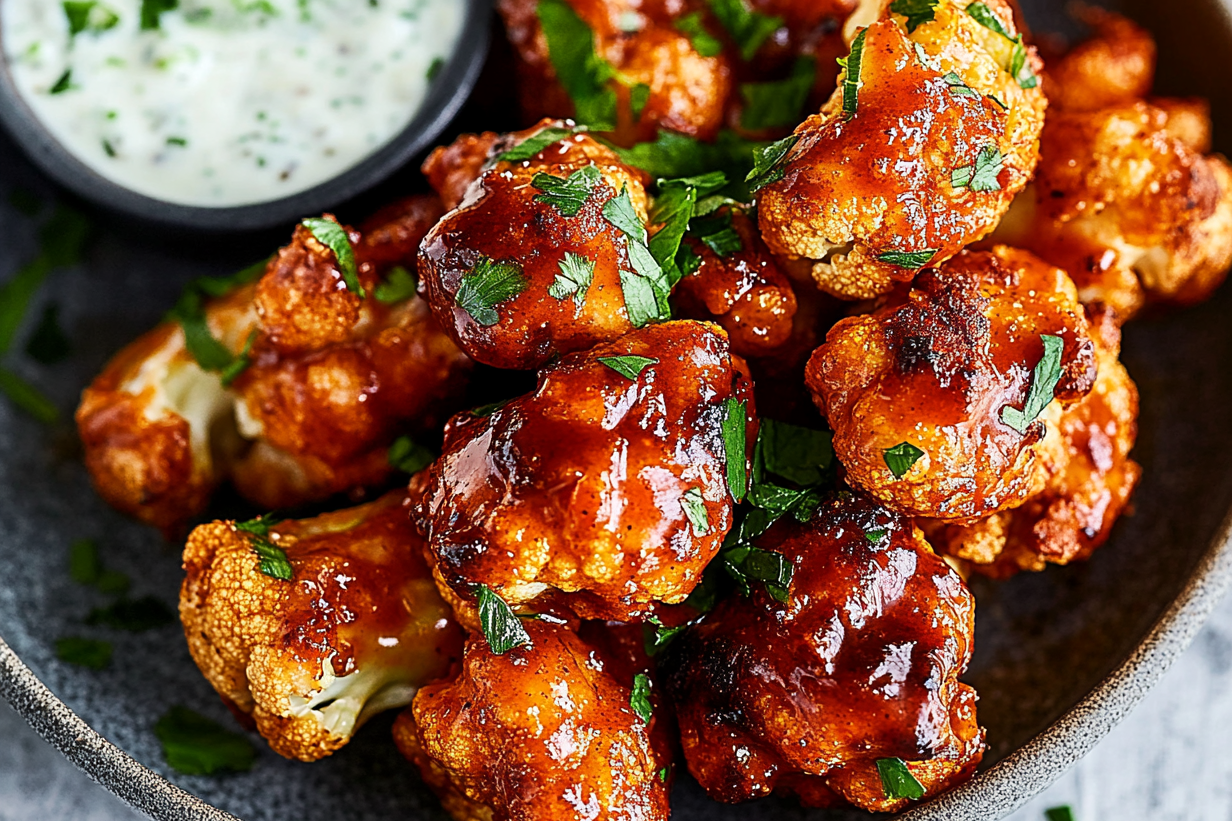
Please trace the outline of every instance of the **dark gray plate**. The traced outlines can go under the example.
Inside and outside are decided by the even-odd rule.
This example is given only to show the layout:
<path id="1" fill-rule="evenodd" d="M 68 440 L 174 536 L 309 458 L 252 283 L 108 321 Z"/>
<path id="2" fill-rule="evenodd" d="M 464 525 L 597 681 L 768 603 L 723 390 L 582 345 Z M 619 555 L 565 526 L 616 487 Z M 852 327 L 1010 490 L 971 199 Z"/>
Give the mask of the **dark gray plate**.
<path id="1" fill-rule="evenodd" d="M 1232 499 L 1232 332 L 1232 288 L 1226 288 L 1210 302 L 1188 312 L 1134 322 L 1126 331 L 1123 358 L 1142 391 L 1141 433 L 1136 455 L 1146 468 L 1135 511 L 1091 562 L 994 584 L 979 582 L 976 657 L 967 677 L 981 692 L 980 714 L 991 744 L 984 771 L 968 784 L 906 815 L 913 821 L 994 819 L 1006 814 L 1080 757 L 1138 701 L 1188 643 L 1232 575 L 1232 551 L 1223 522 Z M 264 750 L 251 774 L 211 778 L 177 776 L 163 761 L 150 727 L 169 705 L 180 702 L 227 722 L 227 713 L 193 666 L 176 626 L 141 634 L 115 634 L 80 622 L 103 597 L 70 582 L 66 563 L 68 542 L 86 536 L 101 539 L 109 564 L 133 576 L 137 595 L 152 594 L 173 605 L 180 580 L 177 551 L 152 532 L 117 515 L 93 494 L 75 449 L 70 425 L 47 429 L 0 404 L 0 636 L 0 690 L 42 734 L 88 773 L 134 805 L 160 819 L 277 819 L 373 821 L 395 818 L 445 818 L 389 741 L 389 717 L 373 721 L 342 753 L 315 765 L 288 762 Z M 14 354 L 3 362 L 46 390 L 66 412 L 74 406 L 77 394 L 112 352 L 158 319 L 188 278 L 232 270 L 247 258 L 186 258 L 185 252 L 156 251 L 134 240 L 105 236 L 95 243 L 85 266 L 53 276 L 44 296 L 58 300 L 78 354 L 66 364 L 44 369 Z M 1161 92 L 1207 95 L 1215 105 L 1217 144 L 1232 146 L 1232 89 L 1227 87 L 1224 56 L 1232 53 L 1232 25 L 1216 0 L 1161 4 L 1135 0 L 1126 9 L 1156 32 L 1161 46 Z M 52 642 L 69 633 L 114 640 L 117 657 L 110 670 L 96 674 L 56 661 Z M 0 271 L 10 272 L 34 254 L 34 223 L 0 203 Z M 738 819 L 749 811 L 710 804 L 687 779 L 674 795 L 678 819 Z M 0 197 L 16 184 L 47 191 L 47 185 L 0 141 Z M 854 821 L 866 814 L 801 810 L 787 801 L 767 800 L 755 806 L 764 817 Z M 1063 29 L 1062 1 L 1027 3 L 1029 17 L 1036 31 Z"/>

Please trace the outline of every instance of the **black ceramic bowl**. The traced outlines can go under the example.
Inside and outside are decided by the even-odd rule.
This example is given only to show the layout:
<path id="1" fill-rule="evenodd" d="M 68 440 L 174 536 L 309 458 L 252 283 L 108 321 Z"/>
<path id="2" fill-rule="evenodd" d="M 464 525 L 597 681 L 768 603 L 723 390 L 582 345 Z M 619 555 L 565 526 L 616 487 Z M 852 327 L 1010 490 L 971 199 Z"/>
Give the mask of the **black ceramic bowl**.
<path id="1" fill-rule="evenodd" d="M 228 207 L 199 207 L 171 203 L 140 194 L 99 175 L 62 146 L 47 130 L 18 93 L 5 61 L 0 60 L 0 122 L 30 159 L 59 184 L 104 210 L 113 210 L 141 222 L 200 232 L 248 232 L 285 224 L 349 200 L 379 183 L 437 140 L 462 107 L 475 84 L 487 54 L 492 16 L 490 0 L 451 0 L 466 6 L 466 15 L 455 51 L 433 82 L 419 112 L 409 124 L 387 144 L 341 174 L 295 195 L 254 204 Z"/>
<path id="2" fill-rule="evenodd" d="M 1140 438 L 1134 454 L 1146 469 L 1133 511 L 1091 561 L 1000 582 L 976 581 L 977 627 L 974 661 L 966 677 L 980 692 L 979 716 L 991 746 L 981 772 L 971 781 L 903 815 L 911 821 L 982 821 L 1002 817 L 1050 782 L 1094 745 L 1136 703 L 1188 644 L 1232 576 L 1232 550 L 1226 521 L 1232 494 L 1232 287 L 1225 287 L 1212 300 L 1191 310 L 1130 322 L 1125 331 L 1123 361 L 1141 388 Z M 389 715 L 373 720 L 338 755 L 311 765 L 283 760 L 263 747 L 252 773 L 211 778 L 178 775 L 167 766 L 150 728 L 171 704 L 182 703 L 222 721 L 232 720 L 189 657 L 177 625 L 131 635 L 83 625 L 82 618 L 104 598 L 71 582 L 67 572 L 67 543 L 79 537 L 99 538 L 109 565 L 134 578 L 134 596 L 152 595 L 174 607 L 181 575 L 176 547 L 106 507 L 90 487 L 67 423 L 51 431 L 0 403 L 0 690 L 53 745 L 109 789 L 159 820 L 244 818 L 248 821 L 376 821 L 447 818 L 391 744 Z M 48 297 L 59 301 L 78 355 L 52 370 L 12 356 L 3 362 L 39 385 L 67 412 L 82 388 L 115 350 L 157 321 L 189 277 L 228 270 L 224 262 L 202 263 L 105 237 L 86 264 L 50 281 Z M 1153 30 L 1160 44 L 1160 94 L 1206 96 L 1214 105 L 1217 146 L 1232 149 L 1232 87 L 1227 84 L 1226 56 L 1232 53 L 1232 23 L 1219 0 L 1159 4 L 1153 0 L 1126 0 L 1120 8 Z M 714 804 L 686 777 L 672 795 L 676 821 L 743 821 L 753 816 L 781 821 L 852 821 L 872 818 L 863 812 L 804 810 L 791 801 L 772 799 L 737 807 Z M 12 186 L 40 183 L 33 171 L 18 161 L 0 164 L 0 271 L 11 271 L 32 253 L 35 225 L 3 205 Z M 60 663 L 52 650 L 56 638 L 70 633 L 108 639 L 116 645 L 111 668 L 95 673 Z M 1036 32 L 1071 31 L 1064 0 L 1023 0 L 1026 17 Z M 466 125 L 483 128 L 493 106 L 510 95 L 492 94 Z"/>

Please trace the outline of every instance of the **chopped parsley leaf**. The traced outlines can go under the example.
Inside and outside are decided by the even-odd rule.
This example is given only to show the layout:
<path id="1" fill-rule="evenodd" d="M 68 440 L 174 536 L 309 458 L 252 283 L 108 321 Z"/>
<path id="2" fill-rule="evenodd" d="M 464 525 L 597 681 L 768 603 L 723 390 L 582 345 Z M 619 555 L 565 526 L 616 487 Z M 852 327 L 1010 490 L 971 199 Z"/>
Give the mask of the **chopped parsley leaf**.
<path id="1" fill-rule="evenodd" d="M 852 117 L 857 113 L 859 89 L 862 85 L 861 78 L 862 53 L 867 32 L 867 28 L 860 31 L 853 41 L 850 53 L 848 57 L 839 61 L 845 70 L 842 86 L 842 110 L 848 118 Z"/>
<path id="2" fill-rule="evenodd" d="M 531 644 L 531 640 L 520 620 L 505 601 L 487 585 L 479 584 L 475 586 L 481 630 L 487 643 L 494 654 L 501 655 L 519 646 Z"/>
<path id="3" fill-rule="evenodd" d="M 189 286 L 168 314 L 168 317 L 178 322 L 184 334 L 186 348 L 203 370 L 220 372 L 228 368 L 233 362 L 235 358 L 222 342 L 213 336 L 207 321 L 203 296 L 199 291 Z"/>
<path id="4" fill-rule="evenodd" d="M 113 652 L 113 648 L 110 642 L 78 637 L 70 636 L 56 639 L 55 644 L 56 655 L 61 661 L 95 670 L 105 669 L 110 663 Z"/>
<path id="5" fill-rule="evenodd" d="M 966 188 L 975 192 L 987 192 L 1001 190 L 1001 185 L 997 177 L 1003 168 L 1005 157 L 993 143 L 982 148 L 977 156 L 974 164 L 955 168 L 951 173 L 951 184 L 955 189 Z"/>
<path id="6" fill-rule="evenodd" d="M 514 162 L 523 162 L 531 159 L 545 149 L 554 144 L 583 130 L 579 128 L 565 128 L 552 126 L 545 128 L 508 150 L 503 152 L 495 157 L 495 161 Z"/>
<path id="7" fill-rule="evenodd" d="M 330 249 L 335 255 L 339 270 L 347 289 L 358 296 L 362 300 L 367 296 L 358 278 L 358 270 L 351 241 L 345 229 L 335 219 L 315 218 L 305 218 L 301 223 L 321 243 Z"/>
<path id="8" fill-rule="evenodd" d="M 770 419 L 762 419 L 760 424 L 759 439 L 761 462 L 765 471 L 805 487 L 817 485 L 825 481 L 834 458 L 832 443 L 833 434 L 827 430 L 816 430 Z"/>
<path id="9" fill-rule="evenodd" d="M 1013 39 L 1001 21 L 984 2 L 974 2 L 966 7 L 966 13 L 982 25 L 1008 39 Z"/>
<path id="10" fill-rule="evenodd" d="M 744 0 L 707 0 L 707 4 L 712 12 L 726 30 L 738 47 L 741 57 L 745 61 L 751 60 L 769 37 L 785 23 L 782 17 L 769 16 L 752 10 Z"/>
<path id="11" fill-rule="evenodd" d="M 889 531 L 886 529 L 875 529 L 864 532 L 865 538 L 870 542 L 875 544 L 881 541 Z"/>
<path id="12" fill-rule="evenodd" d="M 161 744 L 165 760 L 174 769 L 187 775 L 206 775 L 221 771 L 245 772 L 251 769 L 256 757 L 256 751 L 247 738 L 185 707 L 176 705 L 161 717 L 154 726 L 154 732 Z"/>
<path id="13" fill-rule="evenodd" d="M 575 217 L 603 179 L 602 174 L 596 165 L 590 164 L 572 173 L 566 179 L 542 172 L 534 175 L 530 184 L 542 193 L 535 195 L 534 201 L 547 204 L 555 208 L 564 217 Z"/>
<path id="14" fill-rule="evenodd" d="M 72 346 L 60 325 L 58 319 L 60 309 L 58 304 L 53 303 L 45 306 L 40 320 L 25 347 L 26 353 L 38 362 L 48 365 L 64 361 L 71 353 Z"/>
<path id="15" fill-rule="evenodd" d="M 748 172 L 751 151 L 765 144 L 745 139 L 729 129 L 723 129 L 713 143 L 705 142 L 671 131 L 659 130 L 654 141 L 638 143 L 628 148 L 610 145 L 624 163 L 640 168 L 656 178 L 678 178 L 704 174 L 719 169 L 725 171 L 731 179 L 741 178 Z"/>
<path id="16" fill-rule="evenodd" d="M 375 288 L 373 294 L 378 302 L 388 305 L 399 303 L 413 298 L 417 291 L 418 282 L 415 275 L 404 266 L 399 265 L 394 267 L 387 272 L 380 283 Z"/>
<path id="17" fill-rule="evenodd" d="M 894 0 L 890 6 L 890 12 L 906 17 L 906 26 L 908 34 L 912 33 L 919 25 L 934 20 L 936 7 L 940 0 Z"/>
<path id="18" fill-rule="evenodd" d="M 639 329 L 652 322 L 664 321 L 672 317 L 668 301 L 671 285 L 647 244 L 646 231 L 626 187 L 622 187 L 620 195 L 606 202 L 602 211 L 604 218 L 625 235 L 627 255 L 633 270 L 620 270 L 620 276 L 623 296 L 630 323 Z"/>
<path id="19" fill-rule="evenodd" d="M 702 537 L 710 534 L 710 525 L 704 499 L 699 489 L 691 488 L 684 492 L 681 501 L 681 506 L 697 537 Z"/>
<path id="20" fill-rule="evenodd" d="M 97 33 L 111 29 L 119 23 L 119 17 L 114 11 L 96 0 L 66 0 L 61 4 L 69 24 L 70 39 L 85 31 Z"/>
<path id="21" fill-rule="evenodd" d="M 887 466 L 896 479 L 901 479 L 924 454 L 922 450 L 907 442 L 902 442 L 883 451 L 883 458 Z"/>
<path id="22" fill-rule="evenodd" d="M 902 759 L 896 758 L 884 758 L 876 760 L 877 769 L 880 776 L 885 797 L 891 799 L 918 799 L 923 797 L 925 793 L 924 788 L 911 773 Z"/>
<path id="23" fill-rule="evenodd" d="M 776 601 L 783 603 L 788 602 L 790 585 L 794 574 L 794 568 L 790 561 L 781 553 L 767 550 L 748 544 L 743 544 L 734 548 L 723 551 L 720 555 L 725 568 L 746 596 L 750 593 L 749 581 L 761 582 L 770 596 Z"/>
<path id="24" fill-rule="evenodd" d="M 921 269 L 929 263 L 937 253 L 936 249 L 927 249 L 922 251 L 914 252 L 888 251 L 877 255 L 876 260 L 912 270 Z"/>
<path id="25" fill-rule="evenodd" d="M 747 401 L 740 401 L 729 397 L 725 402 L 723 418 L 721 428 L 724 445 L 726 474 L 729 490 L 734 500 L 738 503 L 746 496 L 748 481 L 747 434 L 748 417 L 747 412 Z"/>
<path id="26" fill-rule="evenodd" d="M 731 226 L 731 213 L 724 213 L 715 216 L 702 219 L 692 219 L 689 228 L 689 233 L 701 241 L 718 256 L 723 257 L 743 250 L 743 242 L 740 236 Z"/>
<path id="27" fill-rule="evenodd" d="M 251 355 L 252 348 L 258 336 L 258 330 L 254 328 L 249 334 L 242 349 L 234 358 L 231 363 L 222 369 L 219 373 L 221 386 L 228 389 L 236 379 L 245 372 L 252 362 Z"/>
<path id="28" fill-rule="evenodd" d="M 1065 805 L 1045 809 L 1045 816 L 1048 821 L 1074 821 L 1074 816 L 1071 808 Z"/>
<path id="29" fill-rule="evenodd" d="M 59 411 L 52 402 L 33 386 L 7 369 L 0 368 L 0 390 L 13 404 L 39 421 L 49 425 L 59 418 Z"/>
<path id="30" fill-rule="evenodd" d="M 188 143 L 187 138 L 172 136 L 168 136 L 165 141 L 168 146 L 186 147 Z"/>
<path id="31" fill-rule="evenodd" d="M 134 599 L 121 599 L 106 607 L 93 609 L 85 619 L 87 625 L 100 625 L 132 632 L 144 632 L 177 622 L 174 612 L 161 601 L 150 596 Z"/>
<path id="32" fill-rule="evenodd" d="M 573 103 L 577 121 L 599 130 L 612 130 L 616 123 L 616 93 L 607 84 L 615 75 L 614 68 L 596 53 L 594 35 L 589 27 L 565 0 L 538 0 L 537 13 L 548 48 L 548 55 L 557 76 Z"/>
<path id="33" fill-rule="evenodd" d="M 661 768 L 658 772 L 659 779 L 663 783 L 667 783 L 670 776 L 671 770 L 671 765 L 668 765 Z"/>
<path id="34" fill-rule="evenodd" d="M 782 179 L 785 173 L 781 166 L 790 151 L 800 138 L 794 134 L 763 147 L 753 150 L 754 166 L 746 177 L 750 193 L 756 193 L 765 187 Z"/>
<path id="35" fill-rule="evenodd" d="M 404 435 L 394 440 L 389 449 L 387 455 L 388 463 L 398 470 L 412 475 L 417 473 L 429 466 L 435 459 L 435 455 L 432 450 L 416 442 L 409 436 Z"/>
<path id="36" fill-rule="evenodd" d="M 942 78 L 949 88 L 950 93 L 957 97 L 980 97 L 979 93 L 974 89 L 967 85 L 956 72 L 951 71 L 946 74 Z"/>
<path id="37" fill-rule="evenodd" d="M 652 657 L 658 654 L 664 648 L 680 633 L 686 629 L 688 625 L 684 624 L 674 627 L 666 627 L 657 616 L 652 615 L 644 626 L 644 648 L 647 655 Z"/>
<path id="38" fill-rule="evenodd" d="M 286 552 L 269 540 L 271 528 L 283 520 L 271 514 L 265 514 L 254 519 L 244 522 L 234 523 L 235 530 L 251 534 L 250 545 L 259 560 L 259 571 L 270 577 L 289 582 L 293 576 L 293 570 Z"/>
<path id="39" fill-rule="evenodd" d="M 140 29 L 145 30 L 155 30 L 160 28 L 160 14 L 176 9 L 179 4 L 179 0 L 141 0 L 140 15 Z"/>
<path id="40" fill-rule="evenodd" d="M 67 69 L 51 87 L 48 93 L 52 95 L 57 95 L 65 92 L 73 88 L 72 81 L 72 68 Z"/>
<path id="41" fill-rule="evenodd" d="M 649 85 L 645 83 L 639 83 L 630 88 L 630 107 L 634 119 L 639 120 L 649 100 L 651 89 Z"/>
<path id="42" fill-rule="evenodd" d="M 754 130 L 795 127 L 800 121 L 803 110 L 813 86 L 816 72 L 816 59 L 811 56 L 802 56 L 795 61 L 790 75 L 784 80 L 741 84 L 740 93 L 744 103 L 740 123 L 743 129 Z"/>
<path id="43" fill-rule="evenodd" d="M 612 356 L 600 357 L 596 360 L 629 380 L 636 381 L 644 369 L 651 364 L 656 364 L 660 361 L 653 358 L 629 354 Z"/>
<path id="44" fill-rule="evenodd" d="M 558 264 L 559 272 L 548 289 L 549 295 L 560 300 L 572 298 L 576 305 L 575 315 L 581 312 L 594 276 L 595 262 L 583 255 L 568 250 Z"/>
<path id="45" fill-rule="evenodd" d="M 1005 68 L 1014 78 L 1021 88 L 1026 89 L 1035 88 L 1038 84 L 1038 79 L 1028 63 L 1028 56 L 1022 33 L 1012 37 L 1002 22 L 984 2 L 975 2 L 966 7 L 966 13 L 986 28 L 1013 42 L 1009 63 Z"/>
<path id="46" fill-rule="evenodd" d="M 109 594 L 122 594 L 129 588 L 130 580 L 126 575 L 117 571 L 106 569 L 103 564 L 95 541 L 90 539 L 77 539 L 70 544 L 69 563 L 70 576 L 75 583 L 94 587 L 101 592 Z"/>
<path id="47" fill-rule="evenodd" d="M 472 269 L 462 277 L 461 284 L 455 296 L 455 303 L 466 312 L 481 326 L 488 327 L 498 324 L 500 318 L 495 307 L 501 303 L 516 297 L 526 290 L 529 283 L 523 274 L 521 266 L 512 262 L 494 260 L 482 255 Z"/>
<path id="48" fill-rule="evenodd" d="M 635 675 L 633 687 L 630 699 L 630 706 L 633 711 L 646 725 L 650 725 L 653 717 L 653 705 L 650 699 L 651 687 L 649 677 L 644 673 L 640 672 Z"/>
<path id="49" fill-rule="evenodd" d="M 1027 397 L 1022 410 L 1009 406 L 1002 408 L 1000 420 L 1021 434 L 1025 434 L 1028 428 L 1053 400 L 1056 385 L 1060 379 L 1063 341 L 1060 337 L 1051 335 L 1041 335 L 1043 346 L 1043 355 L 1035 367 Z"/>
<path id="50" fill-rule="evenodd" d="M 429 66 L 425 74 L 426 79 L 431 83 L 441 72 L 445 65 L 445 61 L 440 57 L 436 57 Z"/>
<path id="51" fill-rule="evenodd" d="M 723 52 L 722 42 L 709 33 L 704 24 L 702 12 L 696 11 L 684 15 L 677 19 L 674 24 L 676 29 L 688 37 L 694 50 L 703 57 L 717 57 Z"/>

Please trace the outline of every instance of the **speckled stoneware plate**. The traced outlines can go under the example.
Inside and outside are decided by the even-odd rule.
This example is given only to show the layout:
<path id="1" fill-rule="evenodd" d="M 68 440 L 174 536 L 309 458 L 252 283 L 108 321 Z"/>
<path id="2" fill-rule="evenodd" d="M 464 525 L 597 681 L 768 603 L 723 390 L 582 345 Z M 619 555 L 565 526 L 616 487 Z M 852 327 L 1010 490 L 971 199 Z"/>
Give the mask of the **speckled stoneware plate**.
<path id="1" fill-rule="evenodd" d="M 1187 312 L 1133 322 L 1125 333 L 1123 359 L 1142 390 L 1141 433 L 1135 455 L 1146 469 L 1134 512 L 1090 562 L 998 583 L 975 582 L 978 609 L 975 659 L 966 678 L 981 692 L 980 715 L 992 747 L 973 781 L 904 815 L 912 821 L 999 819 L 1057 776 L 1123 717 L 1185 648 L 1232 575 L 1232 551 L 1224 522 L 1232 500 L 1232 292 L 1225 287 L 1212 301 Z M 175 603 L 180 577 L 177 547 L 111 511 L 91 490 L 68 422 L 48 428 L 0 404 L 0 690 L 45 737 L 102 784 L 157 819 L 352 821 L 446 817 L 389 740 L 389 716 L 369 723 L 350 746 L 325 762 L 309 765 L 286 761 L 263 749 L 252 773 L 214 778 L 178 776 L 165 763 L 150 727 L 171 704 L 183 703 L 225 722 L 227 712 L 191 662 L 177 625 L 135 635 L 82 626 L 82 619 L 103 597 L 70 581 L 66 546 L 76 537 L 98 538 L 110 565 L 134 578 L 134 593 Z M 84 265 L 55 274 L 40 297 L 58 301 L 77 354 L 66 364 L 45 368 L 12 354 L 3 362 L 45 390 L 68 416 L 82 388 L 113 351 L 158 320 L 190 277 L 233 270 L 257 255 L 215 243 L 206 258 L 104 234 L 93 243 Z M 1227 82 L 1232 24 L 1218 0 L 1133 0 L 1122 9 L 1155 31 L 1160 47 L 1160 93 L 1208 96 L 1214 104 L 1217 145 L 1232 150 L 1232 87 Z M 50 186 L 0 141 L 0 270 L 7 275 L 35 253 L 36 222 L 7 207 L 7 191 L 18 185 L 51 196 Z M 769 818 L 854 821 L 865 814 L 806 810 L 774 798 L 743 808 L 710 803 L 695 784 L 684 778 L 673 795 L 677 820 Z M 110 639 L 117 655 L 110 669 L 95 673 L 56 661 L 53 640 L 72 633 Z M 1034 31 L 1066 30 L 1062 1 L 1024 3 Z M 511 96 L 485 91 L 481 81 L 477 109 L 466 116 L 465 127 L 499 126 L 493 109 Z"/>

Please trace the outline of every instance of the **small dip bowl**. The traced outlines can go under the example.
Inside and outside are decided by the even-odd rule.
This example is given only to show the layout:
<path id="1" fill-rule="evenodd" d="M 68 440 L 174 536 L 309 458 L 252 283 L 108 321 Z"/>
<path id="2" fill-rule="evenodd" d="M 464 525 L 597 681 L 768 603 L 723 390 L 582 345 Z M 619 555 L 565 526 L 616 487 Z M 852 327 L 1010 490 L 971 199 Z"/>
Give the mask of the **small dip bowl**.
<path id="1" fill-rule="evenodd" d="M 178 204 L 142 194 L 100 175 L 62 145 L 32 110 L 18 91 L 7 61 L 0 56 L 0 123 L 37 166 L 59 184 L 99 207 L 136 220 L 175 229 L 220 233 L 257 231 L 293 222 L 307 215 L 318 214 L 375 186 L 432 144 L 462 108 L 481 72 L 488 50 L 492 12 L 490 0 L 451 0 L 465 5 L 464 17 L 455 49 L 435 77 L 417 114 L 396 136 L 351 167 L 324 182 L 288 196 L 245 205 L 215 207 Z"/>

